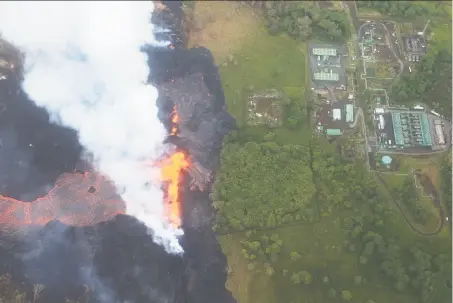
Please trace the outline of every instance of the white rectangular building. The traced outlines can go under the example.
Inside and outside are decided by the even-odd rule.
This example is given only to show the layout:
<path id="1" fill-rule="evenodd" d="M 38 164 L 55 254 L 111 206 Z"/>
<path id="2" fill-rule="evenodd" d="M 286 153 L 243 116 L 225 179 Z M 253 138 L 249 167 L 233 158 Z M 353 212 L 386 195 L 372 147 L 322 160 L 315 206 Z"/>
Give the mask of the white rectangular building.
<path id="1" fill-rule="evenodd" d="M 444 145 L 445 144 L 445 140 L 442 127 L 441 125 L 435 125 L 435 129 L 438 140 L 438 144 L 440 145 Z"/>
<path id="2" fill-rule="evenodd" d="M 333 109 L 333 121 L 341 120 L 341 109 Z"/>
<path id="3" fill-rule="evenodd" d="M 385 125 L 385 121 L 383 115 L 379 115 L 379 124 L 382 130 L 383 128 L 384 130 Z"/>

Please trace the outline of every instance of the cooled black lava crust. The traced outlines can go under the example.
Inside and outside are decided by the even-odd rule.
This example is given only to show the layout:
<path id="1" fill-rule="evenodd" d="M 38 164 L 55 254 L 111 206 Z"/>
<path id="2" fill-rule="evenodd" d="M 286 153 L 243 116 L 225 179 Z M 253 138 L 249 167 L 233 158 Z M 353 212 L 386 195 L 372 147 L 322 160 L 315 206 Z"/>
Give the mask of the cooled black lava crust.
<path id="1" fill-rule="evenodd" d="M 82 284 L 90 285 L 97 295 L 92 302 L 100 302 L 103 294 L 107 299 L 103 302 L 150 302 L 211 303 L 236 302 L 225 288 L 226 274 L 226 260 L 211 229 L 213 213 L 207 193 L 187 191 L 183 193 L 183 217 L 185 234 L 181 241 L 185 251 L 183 257 L 168 255 L 160 245 L 153 243 L 144 226 L 131 217 L 119 215 L 115 219 L 89 227 L 78 228 L 66 226 L 58 222 L 51 222 L 43 228 L 25 228 L 20 232 L 0 231 L 0 271 L 12 271 L 15 279 L 28 284 L 46 284 L 39 302 L 56 303 L 64 302 L 64 297 L 77 297 Z M 0 81 L 0 125 L 0 186 L 0 192 L 14 197 L 32 200 L 33 196 L 42 195 L 61 173 L 75 171 L 82 151 L 75 132 L 49 123 L 45 110 L 37 108 L 21 91 L 17 80 Z M 210 137 L 215 151 L 209 154 L 212 158 L 208 163 L 213 171 L 217 167 L 222 137 L 234 124 L 234 120 L 226 113 L 224 97 L 217 71 L 209 51 L 204 48 L 189 50 L 184 48 L 185 37 L 181 36 L 180 6 L 172 4 L 172 11 L 153 16 L 153 20 L 160 20 L 162 26 L 170 26 L 171 30 L 170 37 L 176 47 L 175 51 L 147 49 L 150 59 L 150 82 L 157 85 L 176 79 L 180 79 L 198 73 L 203 74 L 204 84 L 215 97 L 213 102 L 219 129 L 217 137 Z M 170 100 L 159 100 L 160 116 L 164 123 Z"/>

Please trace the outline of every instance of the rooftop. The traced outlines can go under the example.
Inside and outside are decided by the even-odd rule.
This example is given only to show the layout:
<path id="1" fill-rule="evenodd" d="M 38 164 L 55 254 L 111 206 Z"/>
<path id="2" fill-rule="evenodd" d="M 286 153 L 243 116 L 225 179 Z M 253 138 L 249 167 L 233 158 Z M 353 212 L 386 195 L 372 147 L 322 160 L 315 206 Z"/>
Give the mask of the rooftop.
<path id="1" fill-rule="evenodd" d="M 331 81 L 339 81 L 339 75 L 338 73 L 334 73 L 331 69 L 330 72 L 316 72 L 313 74 L 313 78 L 314 80 Z"/>
<path id="2" fill-rule="evenodd" d="M 312 53 L 313 55 L 326 56 L 336 56 L 337 54 L 337 50 L 334 48 L 314 48 L 312 49 Z"/>
<path id="3" fill-rule="evenodd" d="M 353 114 L 353 105 L 351 104 L 347 104 L 346 107 L 346 122 L 353 122 L 354 119 Z"/>
<path id="4" fill-rule="evenodd" d="M 387 165 L 391 164 L 392 160 L 393 159 L 389 156 L 385 155 L 386 156 L 383 156 L 381 160 L 383 164 Z"/>
<path id="5" fill-rule="evenodd" d="M 327 135 L 330 136 L 338 136 L 342 135 L 342 131 L 339 129 L 327 129 L 326 132 Z"/>
<path id="6" fill-rule="evenodd" d="M 341 109 L 333 109 L 333 121 L 340 120 L 341 120 Z"/>
<path id="7" fill-rule="evenodd" d="M 395 145 L 411 145 L 432 146 L 432 139 L 427 114 L 422 112 L 408 111 L 391 111 L 395 141 Z"/>

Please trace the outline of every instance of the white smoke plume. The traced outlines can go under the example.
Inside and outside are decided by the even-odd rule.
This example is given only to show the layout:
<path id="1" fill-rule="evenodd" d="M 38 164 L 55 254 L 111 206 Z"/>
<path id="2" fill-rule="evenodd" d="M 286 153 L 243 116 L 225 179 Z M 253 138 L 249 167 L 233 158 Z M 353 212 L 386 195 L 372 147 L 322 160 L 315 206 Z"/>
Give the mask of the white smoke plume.
<path id="1" fill-rule="evenodd" d="M 144 44 L 163 44 L 155 40 L 150 19 L 154 6 L 151 1 L 112 2 L 108 1 L 31 2 L 7 1 L 0 3 L 0 32 L 4 38 L 18 47 L 25 53 L 23 89 L 36 104 L 47 109 L 53 121 L 77 130 L 80 142 L 93 157 L 95 166 L 101 173 L 110 178 L 125 201 L 127 214 L 134 216 L 148 227 L 156 242 L 163 245 L 169 253 L 183 253 L 177 237 L 183 232 L 171 226 L 164 214 L 163 194 L 160 188 L 159 169 L 143 164 L 162 156 L 164 147 L 162 142 L 166 133 L 157 116 L 156 98 L 158 94 L 155 87 L 145 84 L 149 73 L 146 54 L 139 51 Z"/>

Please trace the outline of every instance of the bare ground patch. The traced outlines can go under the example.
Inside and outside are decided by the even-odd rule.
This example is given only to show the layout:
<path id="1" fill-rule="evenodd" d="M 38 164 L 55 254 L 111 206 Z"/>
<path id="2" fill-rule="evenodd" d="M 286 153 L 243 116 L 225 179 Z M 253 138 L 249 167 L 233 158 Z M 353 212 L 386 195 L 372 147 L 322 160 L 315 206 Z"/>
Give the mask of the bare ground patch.
<path id="1" fill-rule="evenodd" d="M 220 63 L 226 59 L 229 54 L 239 50 L 244 43 L 263 26 L 261 17 L 256 13 L 252 12 L 252 9 L 237 2 L 231 1 L 197 1 L 193 13 L 193 21 L 189 31 L 189 47 L 202 46 L 206 47 L 210 49 L 217 63 Z"/>

